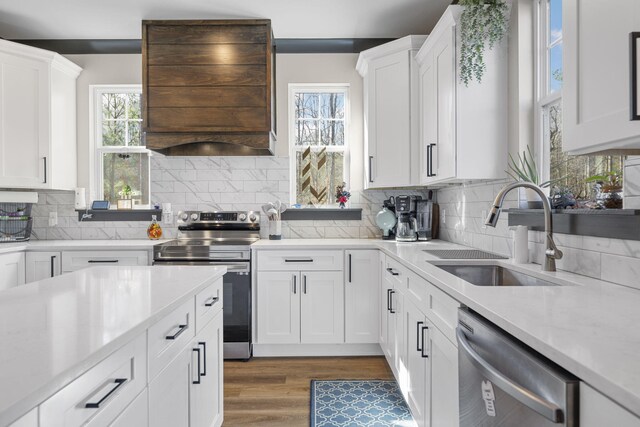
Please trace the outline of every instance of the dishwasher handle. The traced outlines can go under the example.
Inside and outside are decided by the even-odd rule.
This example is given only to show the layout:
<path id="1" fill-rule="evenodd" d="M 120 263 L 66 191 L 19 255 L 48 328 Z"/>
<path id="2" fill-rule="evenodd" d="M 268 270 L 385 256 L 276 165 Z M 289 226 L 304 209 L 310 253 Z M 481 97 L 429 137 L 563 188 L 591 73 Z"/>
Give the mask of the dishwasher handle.
<path id="1" fill-rule="evenodd" d="M 458 327 L 456 332 L 457 340 L 461 348 L 470 358 L 475 367 L 482 372 L 483 375 L 502 390 L 523 404 L 554 423 L 562 423 L 564 418 L 562 409 L 553 403 L 546 400 L 532 391 L 525 388 L 506 376 L 484 359 L 472 348 L 463 331 Z"/>

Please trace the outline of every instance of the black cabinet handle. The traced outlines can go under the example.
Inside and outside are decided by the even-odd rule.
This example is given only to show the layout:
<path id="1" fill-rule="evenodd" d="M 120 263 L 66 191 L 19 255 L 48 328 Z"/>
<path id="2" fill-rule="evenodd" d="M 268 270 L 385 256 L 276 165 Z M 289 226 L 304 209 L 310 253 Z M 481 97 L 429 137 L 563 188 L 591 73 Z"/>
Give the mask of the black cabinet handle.
<path id="1" fill-rule="evenodd" d="M 218 302 L 219 298 L 217 297 L 210 297 L 207 301 L 206 300 L 204 305 L 207 307 L 210 307 L 214 305 L 214 304 Z"/>
<path id="2" fill-rule="evenodd" d="M 348 282 L 351 283 L 352 281 L 352 254 L 349 254 L 348 257 Z"/>
<path id="3" fill-rule="evenodd" d="M 47 156 L 43 157 L 44 171 L 44 176 L 43 183 L 47 183 Z"/>
<path id="4" fill-rule="evenodd" d="M 390 292 L 390 313 L 394 314 L 396 313 L 393 308 L 393 294 L 395 294 L 395 292 L 396 291 L 392 290 Z"/>
<path id="5" fill-rule="evenodd" d="M 120 261 L 116 259 L 117 260 L 89 260 L 86 262 L 91 263 L 117 263 Z"/>
<path id="6" fill-rule="evenodd" d="M 398 276 L 400 274 L 398 273 L 392 270 L 394 269 L 390 267 L 386 269 L 388 272 L 394 276 Z"/>
<path id="7" fill-rule="evenodd" d="M 167 335 L 165 338 L 167 340 L 174 340 L 178 338 L 187 328 L 188 330 L 188 324 L 180 324 L 182 325 L 178 325 L 178 330 L 175 334 L 171 335 Z"/>
<path id="8" fill-rule="evenodd" d="M 433 171 L 433 147 L 437 144 L 433 143 L 429 144 L 427 148 L 428 150 L 427 155 L 428 153 L 428 163 L 427 176 L 430 177 L 435 177 L 436 175 Z"/>
<path id="9" fill-rule="evenodd" d="M 51 277 L 54 277 L 55 273 L 55 259 L 58 257 L 54 255 L 55 256 L 51 256 L 50 264 L 51 272 Z"/>
<path id="10" fill-rule="evenodd" d="M 421 344 L 422 339 L 421 332 L 421 325 L 425 324 L 423 323 L 425 322 L 419 321 L 417 323 L 417 339 L 416 343 L 417 347 L 416 351 L 423 353 L 422 352 L 422 348 L 424 345 L 424 343 Z"/>
<path id="11" fill-rule="evenodd" d="M 293 275 L 293 293 L 296 294 L 297 292 L 297 276 L 295 275 Z"/>
<path id="12" fill-rule="evenodd" d="M 306 294 L 307 294 L 307 276 L 305 275 L 303 275 L 303 293 Z"/>
<path id="13" fill-rule="evenodd" d="M 198 342 L 198 346 L 202 346 L 203 356 L 203 371 L 201 375 L 204 376 L 208 375 L 207 374 L 207 367 L 206 362 L 207 364 L 206 353 L 206 342 Z"/>
<path id="14" fill-rule="evenodd" d="M 303 259 L 285 259 L 285 263 L 310 263 L 314 261 L 312 258 L 307 258 Z"/>
<path id="15" fill-rule="evenodd" d="M 373 156 L 369 156 L 369 182 L 372 183 L 374 182 L 373 177 L 372 162 L 374 157 Z"/>
<path id="16" fill-rule="evenodd" d="M 390 311 L 391 311 L 391 306 L 390 297 L 392 289 L 387 289 L 387 310 Z"/>
<path id="17" fill-rule="evenodd" d="M 114 380 L 115 386 L 107 393 L 97 402 L 88 402 L 85 404 L 85 408 L 100 408 L 101 403 L 102 404 L 117 391 L 117 389 L 121 387 L 127 380 L 126 378 L 119 378 Z"/>
<path id="18" fill-rule="evenodd" d="M 422 347 L 420 351 L 423 358 L 427 358 L 430 356 L 427 354 L 425 354 L 425 337 L 424 332 L 428 330 L 429 329 L 428 326 L 422 326 L 421 329 L 421 331 Z"/>
<path id="19" fill-rule="evenodd" d="M 200 384 L 201 382 L 201 355 L 200 348 L 193 348 L 192 351 L 196 353 L 197 353 L 197 378 L 199 379 L 191 381 L 194 384 Z"/>

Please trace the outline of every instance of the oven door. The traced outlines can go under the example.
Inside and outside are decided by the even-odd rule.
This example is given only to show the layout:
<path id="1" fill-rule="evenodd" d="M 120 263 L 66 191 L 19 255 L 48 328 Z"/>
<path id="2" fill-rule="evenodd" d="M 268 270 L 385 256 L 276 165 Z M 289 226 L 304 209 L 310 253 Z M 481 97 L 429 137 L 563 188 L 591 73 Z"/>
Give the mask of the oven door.
<path id="1" fill-rule="evenodd" d="M 224 359 L 250 359 L 252 350 L 251 345 L 251 281 L 250 262 L 216 261 L 186 261 L 182 260 L 168 261 L 154 261 L 154 265 L 176 265 L 199 266 L 223 266 L 227 267 L 227 272 L 223 277 L 223 319 L 224 341 Z"/>

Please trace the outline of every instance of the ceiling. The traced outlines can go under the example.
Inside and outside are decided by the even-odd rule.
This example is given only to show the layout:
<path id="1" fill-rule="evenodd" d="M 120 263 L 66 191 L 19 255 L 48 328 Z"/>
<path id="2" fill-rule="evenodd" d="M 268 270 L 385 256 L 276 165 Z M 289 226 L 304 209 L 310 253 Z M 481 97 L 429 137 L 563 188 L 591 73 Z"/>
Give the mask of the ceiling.
<path id="1" fill-rule="evenodd" d="M 141 39 L 140 21 L 144 19 L 207 19 L 264 18 L 271 19 L 275 38 L 394 38 L 412 34 L 425 34 L 433 27 L 451 0 L 99 0 L 21 0 L 0 2 L 0 37 L 11 39 Z"/>

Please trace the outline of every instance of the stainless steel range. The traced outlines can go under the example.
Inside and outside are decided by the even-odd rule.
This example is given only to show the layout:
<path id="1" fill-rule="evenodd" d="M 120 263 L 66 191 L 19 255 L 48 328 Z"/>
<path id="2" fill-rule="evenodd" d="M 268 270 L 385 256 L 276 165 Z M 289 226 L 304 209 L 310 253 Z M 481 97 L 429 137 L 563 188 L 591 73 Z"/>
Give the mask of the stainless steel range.
<path id="1" fill-rule="evenodd" d="M 258 212 L 248 211 L 227 211 L 210 212 L 188 211 L 178 213 L 178 239 L 154 246 L 154 265 L 225 265 L 228 271 L 223 278 L 224 359 L 249 359 L 252 353 L 251 332 L 251 260 L 250 245 L 259 239 L 260 217 Z"/>

